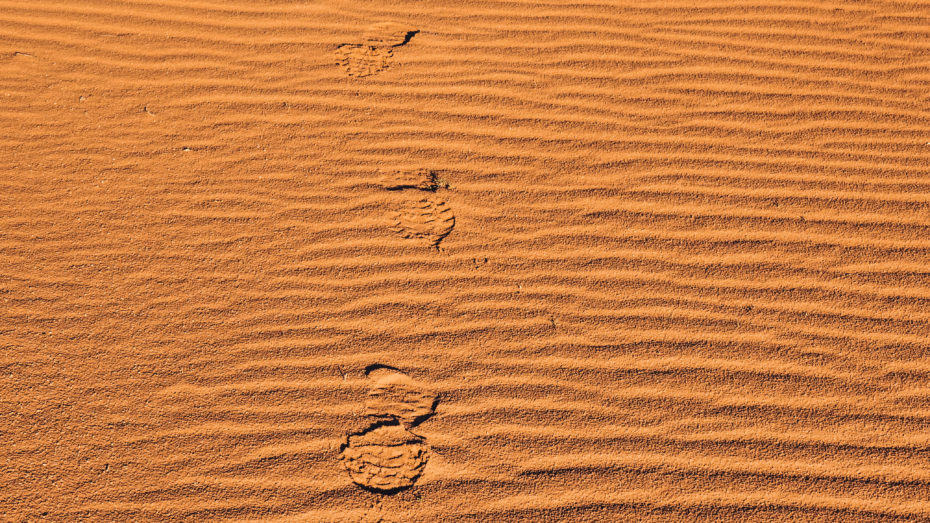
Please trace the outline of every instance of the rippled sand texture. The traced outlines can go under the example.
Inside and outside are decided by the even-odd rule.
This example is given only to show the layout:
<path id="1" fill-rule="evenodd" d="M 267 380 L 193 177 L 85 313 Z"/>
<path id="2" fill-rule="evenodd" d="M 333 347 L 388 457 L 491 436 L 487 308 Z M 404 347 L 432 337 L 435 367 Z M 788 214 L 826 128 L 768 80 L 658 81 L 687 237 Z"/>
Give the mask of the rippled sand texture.
<path id="1" fill-rule="evenodd" d="M 286 521 L 926 521 L 930 516 L 930 8 L 927 2 L 347 1 L 0 0 L 0 519 L 15 521 L 277 520 Z M 397 372 L 400 393 L 367 375 L 374 364 Z"/>

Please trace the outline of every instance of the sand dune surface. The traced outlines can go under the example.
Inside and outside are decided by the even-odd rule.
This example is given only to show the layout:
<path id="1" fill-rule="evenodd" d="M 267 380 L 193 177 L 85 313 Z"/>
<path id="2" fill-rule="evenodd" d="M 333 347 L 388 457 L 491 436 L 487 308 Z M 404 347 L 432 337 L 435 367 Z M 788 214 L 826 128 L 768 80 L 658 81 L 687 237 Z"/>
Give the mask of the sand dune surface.
<path id="1" fill-rule="evenodd" d="M 721 2 L 357 0 L 0 0 L 0 521 L 930 521 L 930 3 L 922 1 L 782 1 Z"/>

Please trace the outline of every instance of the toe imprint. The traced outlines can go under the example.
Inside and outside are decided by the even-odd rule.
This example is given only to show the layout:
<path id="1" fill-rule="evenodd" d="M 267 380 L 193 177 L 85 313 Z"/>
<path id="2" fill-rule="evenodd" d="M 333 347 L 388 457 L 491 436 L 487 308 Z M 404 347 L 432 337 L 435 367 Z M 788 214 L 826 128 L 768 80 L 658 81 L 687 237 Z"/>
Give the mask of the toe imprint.
<path id="1" fill-rule="evenodd" d="M 372 377 L 374 381 L 369 393 L 366 403 L 366 415 L 373 418 L 390 419 L 396 419 L 409 428 L 433 414 L 437 400 L 437 395 L 418 385 L 405 374 L 395 371 L 388 371 Z"/>

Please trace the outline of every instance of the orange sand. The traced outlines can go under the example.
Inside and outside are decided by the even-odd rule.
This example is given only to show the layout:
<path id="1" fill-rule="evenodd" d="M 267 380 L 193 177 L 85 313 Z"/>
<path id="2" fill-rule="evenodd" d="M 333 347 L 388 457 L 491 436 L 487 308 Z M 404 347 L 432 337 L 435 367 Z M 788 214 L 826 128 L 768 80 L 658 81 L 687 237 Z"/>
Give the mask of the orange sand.
<path id="1" fill-rule="evenodd" d="M 0 0 L 0 521 L 278 520 L 283 521 L 928 521 L 930 513 L 930 2 L 781 1 L 725 2 L 360 0 Z"/>

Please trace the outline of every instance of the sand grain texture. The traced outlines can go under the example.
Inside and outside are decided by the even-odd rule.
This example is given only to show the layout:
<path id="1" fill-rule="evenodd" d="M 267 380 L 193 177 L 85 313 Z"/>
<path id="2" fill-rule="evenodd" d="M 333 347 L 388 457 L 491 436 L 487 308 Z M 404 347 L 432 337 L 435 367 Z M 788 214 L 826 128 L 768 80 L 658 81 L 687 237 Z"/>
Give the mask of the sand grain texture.
<path id="1" fill-rule="evenodd" d="M 930 521 L 930 4 L 923 2 L 332 1 L 0 0 L 0 512 L 4 521 L 282 520 L 286 521 Z M 372 384 L 371 365 L 390 366 L 407 377 L 391 386 Z M 356 481 L 380 481 L 391 493 L 361 487 Z"/>

